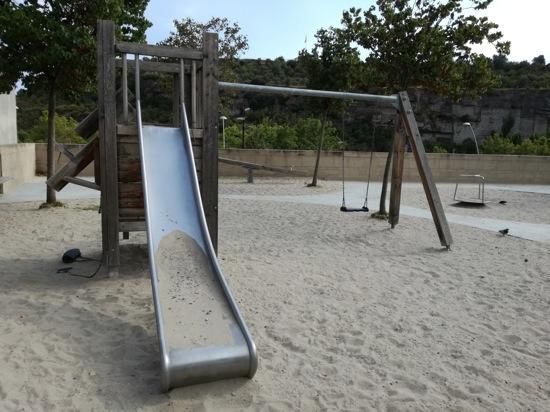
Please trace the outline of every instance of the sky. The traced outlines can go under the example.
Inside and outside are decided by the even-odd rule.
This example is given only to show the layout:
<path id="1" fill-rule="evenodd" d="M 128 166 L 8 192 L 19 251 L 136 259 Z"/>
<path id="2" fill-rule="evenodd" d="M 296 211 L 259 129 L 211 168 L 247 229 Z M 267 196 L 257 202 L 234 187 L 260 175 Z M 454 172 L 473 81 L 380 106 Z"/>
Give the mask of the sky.
<path id="1" fill-rule="evenodd" d="M 197 21 L 205 22 L 212 17 L 225 17 L 241 25 L 241 32 L 248 36 L 249 50 L 241 57 L 250 58 L 275 58 L 281 56 L 287 59 L 295 58 L 300 50 L 304 48 L 311 49 L 315 42 L 314 35 L 318 29 L 340 25 L 342 11 L 354 7 L 368 8 L 373 2 L 372 0 L 281 0 L 274 1 L 259 0 L 150 0 L 146 13 L 147 18 L 154 24 L 147 32 L 148 43 L 155 43 L 165 39 L 173 28 L 173 20 L 190 17 Z M 484 14 L 499 25 L 505 39 L 512 42 L 511 53 L 508 59 L 514 61 L 530 60 L 542 54 L 550 61 L 550 45 L 547 26 L 550 13 L 550 0 L 495 0 Z M 488 44 L 478 50 L 489 56 L 494 55 L 494 49 Z"/>

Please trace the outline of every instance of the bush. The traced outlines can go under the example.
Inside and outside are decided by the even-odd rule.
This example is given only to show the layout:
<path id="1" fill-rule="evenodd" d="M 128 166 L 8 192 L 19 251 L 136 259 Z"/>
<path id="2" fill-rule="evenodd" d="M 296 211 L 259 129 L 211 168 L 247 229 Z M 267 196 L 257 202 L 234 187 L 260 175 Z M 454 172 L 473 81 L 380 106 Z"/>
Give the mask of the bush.
<path id="1" fill-rule="evenodd" d="M 443 147 L 438 144 L 435 144 L 431 149 L 430 153 L 448 153 L 447 149 Z"/>
<path id="2" fill-rule="evenodd" d="M 544 136 L 528 138 L 522 141 L 520 139 L 503 137 L 499 135 L 494 135 L 484 140 L 481 145 L 481 151 L 486 154 L 506 154 L 550 156 L 550 138 Z"/>
<path id="3" fill-rule="evenodd" d="M 73 118 L 57 115 L 55 116 L 56 141 L 60 143 L 68 143 L 81 144 L 86 143 L 83 138 L 76 134 L 75 130 L 77 123 Z M 19 138 L 21 142 L 42 143 L 47 142 L 48 130 L 48 112 L 44 111 L 40 117 L 37 124 L 34 125 L 31 129 L 24 133 L 19 133 Z"/>
<path id="4" fill-rule="evenodd" d="M 245 124 L 245 148 L 258 149 L 304 150 L 312 150 L 317 148 L 317 144 L 321 128 L 321 120 L 314 118 L 299 119 L 295 123 L 290 125 L 284 124 L 278 124 L 271 120 L 266 118 L 257 124 Z M 225 133 L 226 147 L 238 148 L 242 147 L 242 124 L 234 124 L 225 128 Z M 327 121 L 323 148 L 328 150 L 340 147 L 336 129 Z"/>

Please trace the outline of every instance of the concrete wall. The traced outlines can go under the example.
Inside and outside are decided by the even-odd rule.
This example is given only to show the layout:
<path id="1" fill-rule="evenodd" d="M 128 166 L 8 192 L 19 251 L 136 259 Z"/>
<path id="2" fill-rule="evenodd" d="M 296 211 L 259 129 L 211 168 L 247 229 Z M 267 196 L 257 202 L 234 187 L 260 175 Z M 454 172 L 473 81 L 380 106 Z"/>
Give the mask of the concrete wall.
<path id="1" fill-rule="evenodd" d="M 17 185 L 33 179 L 36 173 L 36 161 L 34 144 L 29 143 L 25 144 L 0 145 L 0 176 L 9 177 L 14 178 L 3 184 L 0 184 L 0 193 L 6 193 L 14 189 Z"/>
<path id="2" fill-rule="evenodd" d="M 550 184 L 550 157 L 534 156 L 454 154 L 439 154 L 433 153 L 427 155 L 435 180 L 441 182 L 454 182 L 459 174 L 482 174 L 490 183 L 517 183 Z M 288 168 L 304 173 L 309 177 L 312 173 L 315 161 L 315 151 L 304 151 L 220 149 L 218 155 L 233 159 L 275 167 Z M 346 152 L 345 163 L 346 167 L 345 171 L 346 179 L 363 181 L 367 179 L 370 159 L 370 152 Z M 320 164 L 320 177 L 324 179 L 341 179 L 342 167 L 342 159 L 341 152 L 322 152 Z M 382 180 L 387 153 L 374 153 L 371 180 L 376 181 Z M 407 153 L 404 165 L 404 181 L 420 181 L 412 153 Z M 36 174 L 46 174 L 46 144 L 36 144 Z M 219 176 L 246 176 L 246 170 L 242 167 L 219 163 Z M 93 162 L 79 175 L 84 176 L 93 176 Z M 67 162 L 67 157 L 57 154 L 58 168 Z M 265 171 L 255 171 L 255 176 L 276 176 L 276 174 Z M 80 145 L 68 145 L 72 153 L 76 153 L 84 146 Z"/>
<path id="3" fill-rule="evenodd" d="M 36 175 L 47 175 L 47 143 L 35 143 L 36 155 Z M 60 154 L 57 150 L 55 155 L 56 163 L 56 171 L 68 162 L 68 158 L 63 154 Z M 94 164 L 93 162 L 81 172 L 79 176 L 87 176 L 89 177 L 94 176 Z M 66 143 L 65 147 L 72 153 L 75 154 L 79 152 L 85 145 L 74 144 L 68 145 Z"/>
<path id="4" fill-rule="evenodd" d="M 0 145 L 17 144 L 17 121 L 15 89 L 10 94 L 0 94 Z"/>
<path id="5" fill-rule="evenodd" d="M 550 184 L 550 157 L 534 156 L 494 155 L 440 154 L 428 154 L 429 163 L 436 181 L 441 182 L 455 182 L 458 175 L 463 174 L 480 174 L 486 177 L 488 183 L 515 183 Z M 219 150 L 220 155 L 229 158 L 254 163 L 284 168 L 291 168 L 311 176 L 315 161 L 315 151 L 246 150 L 234 149 Z M 370 158 L 370 152 L 346 152 L 345 163 L 345 174 L 347 180 L 367 180 Z M 328 152 L 322 152 L 319 175 L 325 179 L 341 179 L 342 169 L 342 157 L 341 152 Z M 371 180 L 376 181 L 382 180 L 387 153 L 374 153 L 371 175 Z M 420 180 L 412 153 L 407 153 L 404 165 L 404 181 L 416 181 Z M 220 176 L 246 176 L 246 170 L 242 167 L 219 163 L 219 170 Z M 275 175 L 269 172 L 257 171 L 254 174 L 260 176 Z"/>

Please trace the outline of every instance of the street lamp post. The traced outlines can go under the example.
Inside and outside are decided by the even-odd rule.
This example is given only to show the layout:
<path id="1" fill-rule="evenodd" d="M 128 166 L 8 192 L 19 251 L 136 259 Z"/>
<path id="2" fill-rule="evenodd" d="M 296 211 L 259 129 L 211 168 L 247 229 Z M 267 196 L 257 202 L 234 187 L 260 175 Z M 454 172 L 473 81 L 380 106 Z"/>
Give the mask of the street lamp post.
<path id="1" fill-rule="evenodd" d="M 223 115 L 219 117 L 222 122 L 222 139 L 223 149 L 227 148 L 226 147 L 225 138 L 225 120 L 229 119 L 225 116 Z"/>
<path id="2" fill-rule="evenodd" d="M 250 111 L 251 109 L 248 107 L 243 109 L 243 116 L 241 117 L 236 118 L 237 121 L 242 121 L 242 149 L 246 148 L 245 147 L 245 128 L 246 116 L 246 112 Z"/>
<path id="3" fill-rule="evenodd" d="M 478 155 L 480 154 L 477 139 L 474 130 L 470 122 L 464 122 L 463 125 L 469 127 L 472 133 L 474 140 L 476 148 L 476 151 Z"/>

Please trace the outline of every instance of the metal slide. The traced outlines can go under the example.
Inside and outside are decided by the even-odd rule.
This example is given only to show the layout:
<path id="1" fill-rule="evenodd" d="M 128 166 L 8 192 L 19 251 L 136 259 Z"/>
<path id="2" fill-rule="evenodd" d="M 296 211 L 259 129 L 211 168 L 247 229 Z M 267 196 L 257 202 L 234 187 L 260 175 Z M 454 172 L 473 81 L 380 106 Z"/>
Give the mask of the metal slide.
<path id="1" fill-rule="evenodd" d="M 161 357 L 162 377 L 162 389 L 166 391 L 174 387 L 234 377 L 253 377 L 257 368 L 257 357 L 255 345 L 220 269 L 208 231 L 202 205 L 192 149 L 191 140 L 184 108 L 182 118 L 182 128 L 142 126 L 139 100 L 136 106 L 146 213 L 150 269 Z"/>

